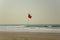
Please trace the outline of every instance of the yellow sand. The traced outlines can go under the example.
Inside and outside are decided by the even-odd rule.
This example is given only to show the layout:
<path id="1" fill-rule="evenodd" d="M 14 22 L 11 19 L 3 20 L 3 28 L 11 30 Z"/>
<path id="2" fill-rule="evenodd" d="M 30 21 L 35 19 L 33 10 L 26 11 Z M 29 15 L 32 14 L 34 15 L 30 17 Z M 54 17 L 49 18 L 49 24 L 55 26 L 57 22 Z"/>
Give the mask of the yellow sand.
<path id="1" fill-rule="evenodd" d="M 25 32 L 0 32 L 0 40 L 60 40 L 60 33 L 42 33 L 30 32 L 31 33 Z"/>

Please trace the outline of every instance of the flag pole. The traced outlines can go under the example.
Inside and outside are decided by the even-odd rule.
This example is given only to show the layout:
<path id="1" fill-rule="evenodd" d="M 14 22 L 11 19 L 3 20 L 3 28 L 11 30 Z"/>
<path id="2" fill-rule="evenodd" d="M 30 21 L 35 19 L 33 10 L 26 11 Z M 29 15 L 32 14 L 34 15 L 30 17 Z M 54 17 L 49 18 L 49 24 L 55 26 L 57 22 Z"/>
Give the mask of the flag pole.
<path id="1" fill-rule="evenodd" d="M 32 17 L 28 9 L 28 23 L 27 23 L 29 27 L 30 21 L 30 20 Z"/>
<path id="2" fill-rule="evenodd" d="M 28 20 L 27 24 L 29 28 L 29 18 L 26 20 Z M 27 11 L 28 11 L 27 15 L 28 17 L 29 12 L 29 8 Z"/>
<path id="3" fill-rule="evenodd" d="M 29 25 L 29 17 L 28 19 L 28 27 Z"/>
<path id="4" fill-rule="evenodd" d="M 28 17 L 28 22 L 27 23 L 29 28 L 29 21 L 30 21 Z M 29 13 L 28 12 L 28 14 L 29 14 Z"/>

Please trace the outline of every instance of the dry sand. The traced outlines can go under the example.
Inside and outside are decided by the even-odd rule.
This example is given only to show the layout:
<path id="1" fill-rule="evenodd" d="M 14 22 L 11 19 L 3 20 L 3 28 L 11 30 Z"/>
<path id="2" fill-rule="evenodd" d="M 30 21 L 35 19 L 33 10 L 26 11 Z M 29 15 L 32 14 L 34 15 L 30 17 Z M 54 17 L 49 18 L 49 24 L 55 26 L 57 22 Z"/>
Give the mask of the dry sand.
<path id="1" fill-rule="evenodd" d="M 27 32 L 0 32 L 0 40 L 60 40 L 60 33 L 42 33 L 30 32 L 31 33 Z"/>

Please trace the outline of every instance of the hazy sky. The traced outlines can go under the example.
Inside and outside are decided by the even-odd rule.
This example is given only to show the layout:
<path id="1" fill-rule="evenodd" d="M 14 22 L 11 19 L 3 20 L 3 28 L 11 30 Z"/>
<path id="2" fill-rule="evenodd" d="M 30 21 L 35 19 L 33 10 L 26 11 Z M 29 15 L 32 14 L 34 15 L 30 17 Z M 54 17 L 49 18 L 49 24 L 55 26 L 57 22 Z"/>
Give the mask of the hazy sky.
<path id="1" fill-rule="evenodd" d="M 60 0 L 0 0 L 0 24 L 27 24 L 28 22 L 28 20 L 27 16 L 28 12 L 31 13 L 32 16 L 32 20 L 31 18 L 29 22 L 31 23 L 29 24 L 60 24 Z"/>

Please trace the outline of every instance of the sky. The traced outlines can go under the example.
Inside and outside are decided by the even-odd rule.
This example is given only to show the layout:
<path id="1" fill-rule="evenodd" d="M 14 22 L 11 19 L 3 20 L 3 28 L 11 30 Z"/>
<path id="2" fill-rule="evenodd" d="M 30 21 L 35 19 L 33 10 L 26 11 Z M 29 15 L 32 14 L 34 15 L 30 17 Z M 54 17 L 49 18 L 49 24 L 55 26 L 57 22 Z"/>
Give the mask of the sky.
<path id="1" fill-rule="evenodd" d="M 28 17 L 27 16 L 29 12 L 32 16 L 31 20 L 30 18 L 29 20 L 29 24 L 60 24 L 60 0 L 0 0 L 0 24 L 28 24 Z"/>

